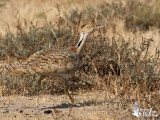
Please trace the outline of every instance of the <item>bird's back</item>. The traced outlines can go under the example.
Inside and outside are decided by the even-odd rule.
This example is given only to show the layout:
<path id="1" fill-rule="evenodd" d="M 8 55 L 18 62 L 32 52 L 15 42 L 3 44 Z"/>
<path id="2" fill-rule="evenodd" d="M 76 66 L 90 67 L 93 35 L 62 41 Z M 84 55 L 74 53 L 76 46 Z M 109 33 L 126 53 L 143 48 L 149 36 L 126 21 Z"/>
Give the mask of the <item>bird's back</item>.
<path id="1" fill-rule="evenodd" d="M 19 68 L 9 73 L 11 75 L 27 74 L 32 75 L 36 74 L 47 75 L 51 75 L 66 74 L 70 74 L 74 72 L 75 72 L 79 65 L 79 58 L 75 53 L 70 50 L 62 48 L 57 49 L 53 48 L 52 49 L 44 50 L 39 51 L 35 53 L 26 60 L 27 61 L 22 62 L 22 63 Z"/>

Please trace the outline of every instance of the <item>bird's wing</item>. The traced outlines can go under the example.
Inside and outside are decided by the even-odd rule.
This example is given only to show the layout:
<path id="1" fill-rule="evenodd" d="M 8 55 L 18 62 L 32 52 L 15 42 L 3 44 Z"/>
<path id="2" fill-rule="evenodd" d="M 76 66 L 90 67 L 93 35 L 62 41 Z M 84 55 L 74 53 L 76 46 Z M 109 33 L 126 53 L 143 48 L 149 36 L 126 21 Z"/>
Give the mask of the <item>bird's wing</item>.
<path id="1" fill-rule="evenodd" d="M 50 49 L 48 50 L 42 50 L 33 54 L 33 55 L 29 57 L 26 61 L 22 62 L 22 63 L 19 68 L 9 73 L 11 75 L 18 75 L 27 74 L 31 75 L 38 74 L 50 75 L 54 74 L 69 73 L 73 71 L 75 71 L 78 66 L 79 62 L 78 56 L 73 52 L 66 49 Z"/>

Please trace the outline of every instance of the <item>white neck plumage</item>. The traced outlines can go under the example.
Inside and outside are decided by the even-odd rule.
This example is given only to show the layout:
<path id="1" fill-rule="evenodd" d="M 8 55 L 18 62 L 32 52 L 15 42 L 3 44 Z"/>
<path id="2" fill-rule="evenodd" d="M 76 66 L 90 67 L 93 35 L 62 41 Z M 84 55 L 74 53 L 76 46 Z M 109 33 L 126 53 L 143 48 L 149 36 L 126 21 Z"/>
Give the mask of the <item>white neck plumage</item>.
<path id="1" fill-rule="evenodd" d="M 78 42 L 76 46 L 78 49 L 77 48 L 77 53 L 75 54 L 79 55 L 80 54 L 82 50 L 85 45 L 86 41 L 86 39 L 89 34 L 84 34 L 82 31 L 80 38 L 80 40 Z"/>

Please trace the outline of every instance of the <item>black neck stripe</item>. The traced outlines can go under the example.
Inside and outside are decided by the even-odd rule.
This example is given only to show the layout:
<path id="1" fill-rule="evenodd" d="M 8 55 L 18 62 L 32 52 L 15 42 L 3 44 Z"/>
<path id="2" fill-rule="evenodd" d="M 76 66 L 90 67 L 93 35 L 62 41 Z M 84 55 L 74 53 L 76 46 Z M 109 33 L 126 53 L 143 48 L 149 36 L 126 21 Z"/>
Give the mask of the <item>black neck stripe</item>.
<path id="1" fill-rule="evenodd" d="M 78 48 L 81 44 L 83 39 L 78 43 Z"/>

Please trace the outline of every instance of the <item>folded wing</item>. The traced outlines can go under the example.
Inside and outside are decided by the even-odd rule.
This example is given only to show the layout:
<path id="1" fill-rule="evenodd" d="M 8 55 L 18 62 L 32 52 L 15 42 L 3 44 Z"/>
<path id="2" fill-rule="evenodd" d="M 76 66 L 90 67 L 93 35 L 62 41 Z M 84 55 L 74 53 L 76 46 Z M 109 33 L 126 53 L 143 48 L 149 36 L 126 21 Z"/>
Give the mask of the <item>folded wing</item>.
<path id="1" fill-rule="evenodd" d="M 46 75 L 61 74 L 66 73 L 68 74 L 74 72 L 77 68 L 79 64 L 79 60 L 77 55 L 73 52 L 66 49 L 56 49 L 58 50 L 52 49 L 48 49 L 50 50 L 42 50 L 38 52 L 37 52 L 28 58 L 26 61 L 22 62 L 22 63 L 19 68 L 9 73 L 11 75 L 21 75 L 26 74 L 30 75 L 39 74 Z"/>

